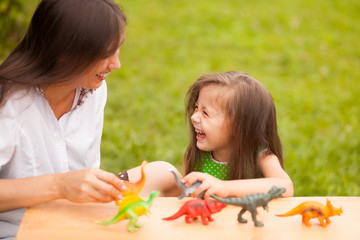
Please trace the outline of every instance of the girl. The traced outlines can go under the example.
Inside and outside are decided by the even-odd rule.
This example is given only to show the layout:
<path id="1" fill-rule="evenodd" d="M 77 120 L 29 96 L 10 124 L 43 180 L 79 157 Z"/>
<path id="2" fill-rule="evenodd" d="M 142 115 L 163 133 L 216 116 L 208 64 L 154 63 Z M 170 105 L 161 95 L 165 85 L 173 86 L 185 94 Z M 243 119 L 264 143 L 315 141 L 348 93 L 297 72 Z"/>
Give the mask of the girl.
<path id="1" fill-rule="evenodd" d="M 200 77 L 190 88 L 187 94 L 186 114 L 191 132 L 191 141 L 184 155 L 184 168 L 186 176 L 181 181 L 189 186 L 198 180 L 203 182 L 192 195 L 196 196 L 206 189 L 205 197 L 215 194 L 221 197 L 234 195 L 239 196 L 260 192 L 266 192 L 274 185 L 287 188 L 284 196 L 293 196 L 293 187 L 291 179 L 283 169 L 284 165 L 281 143 L 277 129 L 275 105 L 270 94 L 262 84 L 245 73 L 233 71 L 229 72 L 213 74 Z"/>

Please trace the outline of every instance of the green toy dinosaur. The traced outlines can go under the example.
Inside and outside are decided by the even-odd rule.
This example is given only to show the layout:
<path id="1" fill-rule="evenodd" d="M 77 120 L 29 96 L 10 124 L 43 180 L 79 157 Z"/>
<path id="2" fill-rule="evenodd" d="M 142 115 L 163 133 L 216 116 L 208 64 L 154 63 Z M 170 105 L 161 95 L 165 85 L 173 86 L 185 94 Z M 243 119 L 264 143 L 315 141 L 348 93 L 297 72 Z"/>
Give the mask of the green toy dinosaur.
<path id="1" fill-rule="evenodd" d="M 233 205 L 242 207 L 242 209 L 238 215 L 238 222 L 243 223 L 247 223 L 246 219 L 242 218 L 242 215 L 247 211 L 251 212 L 253 222 L 256 227 L 261 227 L 265 225 L 256 219 L 257 211 L 257 207 L 261 206 L 266 210 L 268 210 L 268 203 L 273 199 L 283 197 L 281 194 L 285 192 L 285 188 L 280 188 L 273 186 L 268 193 L 258 193 L 247 195 L 243 197 L 237 198 L 233 197 L 221 198 L 213 194 L 210 196 L 221 202 L 229 205 Z"/>
<path id="2" fill-rule="evenodd" d="M 103 225 L 109 225 L 121 220 L 128 219 L 130 220 L 127 226 L 128 231 L 133 232 L 138 228 L 142 226 L 143 225 L 137 224 L 137 222 L 138 216 L 145 215 L 149 214 L 148 213 L 154 198 L 160 194 L 160 192 L 156 191 L 152 191 L 148 200 L 149 201 L 145 201 L 138 196 L 134 194 L 128 195 L 122 199 L 122 201 L 118 204 L 119 208 L 119 210 L 117 214 L 114 218 L 107 222 L 96 222 Z"/>

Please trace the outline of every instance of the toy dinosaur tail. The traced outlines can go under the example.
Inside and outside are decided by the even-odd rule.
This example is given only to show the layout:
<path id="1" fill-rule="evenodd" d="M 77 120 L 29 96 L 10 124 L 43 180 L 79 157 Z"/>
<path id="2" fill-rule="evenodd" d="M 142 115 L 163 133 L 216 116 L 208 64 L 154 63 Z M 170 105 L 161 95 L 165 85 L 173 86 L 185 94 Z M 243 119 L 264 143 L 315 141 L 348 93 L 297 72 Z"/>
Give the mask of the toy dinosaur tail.
<path id="1" fill-rule="evenodd" d="M 101 222 L 97 221 L 96 223 L 103 225 L 110 225 L 114 223 L 123 219 L 125 218 L 123 216 L 125 215 L 122 215 L 124 211 L 122 210 L 124 209 L 120 210 L 119 210 L 117 214 L 114 218 L 107 222 Z"/>
<path id="2" fill-rule="evenodd" d="M 184 215 L 185 214 L 185 210 L 186 206 L 185 208 L 186 202 L 176 213 L 169 217 L 165 218 L 162 219 L 164 220 L 168 220 L 166 221 L 173 220 L 174 220 Z"/>
<path id="3" fill-rule="evenodd" d="M 293 209 L 283 214 L 276 214 L 277 217 L 285 217 L 292 216 L 298 214 L 302 213 L 301 212 L 301 210 L 296 208 Z"/>
<path id="4" fill-rule="evenodd" d="M 171 220 L 174 220 L 184 215 L 182 211 L 181 210 L 181 209 L 173 215 L 169 217 L 165 218 L 162 219 L 167 221 Z"/>
<path id="5" fill-rule="evenodd" d="M 301 214 L 306 211 L 324 211 L 325 207 L 323 204 L 317 202 L 311 201 L 307 201 L 300 204 L 294 208 L 287 212 L 283 214 L 279 214 L 275 216 L 282 217 L 292 216 L 297 214 Z"/>
<path id="6" fill-rule="evenodd" d="M 126 184 L 127 190 L 121 192 L 123 196 L 126 196 L 132 194 L 138 195 L 140 191 L 143 187 L 145 183 L 146 180 L 144 168 L 147 163 L 147 161 L 143 161 L 141 165 L 141 178 L 135 183 L 133 183 L 129 181 L 124 181 L 125 186 Z"/>
<path id="7" fill-rule="evenodd" d="M 230 205 L 240 206 L 246 202 L 244 199 L 244 197 L 241 198 L 231 197 L 222 198 L 217 196 L 217 195 L 212 194 L 211 197 L 217 200 L 222 203 Z"/>

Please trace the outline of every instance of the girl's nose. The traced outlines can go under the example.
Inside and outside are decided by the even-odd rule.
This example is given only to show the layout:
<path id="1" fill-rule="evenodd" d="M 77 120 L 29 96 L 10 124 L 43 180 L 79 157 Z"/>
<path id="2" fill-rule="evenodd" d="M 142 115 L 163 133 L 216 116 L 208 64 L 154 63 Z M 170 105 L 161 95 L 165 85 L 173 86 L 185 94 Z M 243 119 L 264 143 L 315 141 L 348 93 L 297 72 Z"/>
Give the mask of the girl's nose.
<path id="1" fill-rule="evenodd" d="M 200 119 L 197 113 L 196 112 L 192 114 L 191 118 L 191 122 L 195 123 L 199 123 L 200 121 Z"/>

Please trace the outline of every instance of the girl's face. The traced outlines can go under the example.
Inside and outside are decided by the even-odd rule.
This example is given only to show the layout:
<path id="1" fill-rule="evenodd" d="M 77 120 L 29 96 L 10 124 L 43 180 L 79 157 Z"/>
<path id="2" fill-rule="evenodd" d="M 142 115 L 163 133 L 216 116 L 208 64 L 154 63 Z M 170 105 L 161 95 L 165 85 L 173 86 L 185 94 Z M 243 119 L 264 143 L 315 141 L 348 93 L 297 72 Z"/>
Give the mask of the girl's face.
<path id="1" fill-rule="evenodd" d="M 223 95 L 226 93 L 224 87 L 212 84 L 206 86 L 201 89 L 196 103 L 194 112 L 191 117 L 191 121 L 196 132 L 197 146 L 201 151 L 212 151 L 215 159 L 219 161 L 227 161 L 232 149 L 230 129 L 228 125 L 227 116 L 223 108 L 224 104 L 220 104 L 224 101 Z"/>
<path id="2" fill-rule="evenodd" d="M 113 69 L 119 69 L 121 65 L 119 58 L 119 49 L 112 54 L 112 55 L 107 58 L 101 60 L 97 62 L 91 67 L 89 71 L 88 71 L 79 78 L 77 80 L 78 85 L 79 85 L 84 88 L 91 89 L 96 89 L 100 87 L 102 83 L 110 73 Z"/>

